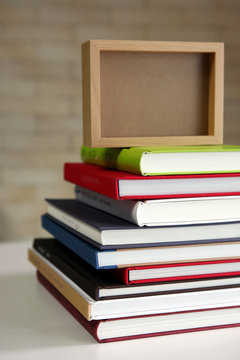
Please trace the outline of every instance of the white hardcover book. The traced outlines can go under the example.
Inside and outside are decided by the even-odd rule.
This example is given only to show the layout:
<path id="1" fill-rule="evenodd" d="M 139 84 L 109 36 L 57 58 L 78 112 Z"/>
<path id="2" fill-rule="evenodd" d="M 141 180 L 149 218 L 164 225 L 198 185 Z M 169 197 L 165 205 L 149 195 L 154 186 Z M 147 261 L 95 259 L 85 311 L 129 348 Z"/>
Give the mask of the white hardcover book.
<path id="1" fill-rule="evenodd" d="M 82 187 L 76 186 L 75 191 L 76 198 L 82 202 L 101 210 L 105 211 L 113 215 L 117 216 L 141 226 L 179 225 L 227 222 L 240 221 L 240 196 L 201 197 L 163 199 L 138 201 L 140 200 L 123 200 L 121 201 L 112 199 L 103 195 Z"/>

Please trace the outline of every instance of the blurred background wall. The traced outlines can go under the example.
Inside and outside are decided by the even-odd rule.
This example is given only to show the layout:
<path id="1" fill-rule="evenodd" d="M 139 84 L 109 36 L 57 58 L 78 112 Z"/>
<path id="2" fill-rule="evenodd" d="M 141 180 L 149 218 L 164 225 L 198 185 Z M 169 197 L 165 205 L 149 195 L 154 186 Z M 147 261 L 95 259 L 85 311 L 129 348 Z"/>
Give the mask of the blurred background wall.
<path id="1" fill-rule="evenodd" d="M 63 182 L 63 162 L 68 161 L 78 161 L 81 142 L 81 118 L 82 114 L 81 101 L 81 43 L 89 39 L 173 40 L 192 41 L 225 41 L 225 119 L 224 142 L 240 144 L 240 0 L 234 0 L 20 0 L 0 0 L 0 241 L 11 241 L 27 239 L 45 234 L 40 228 L 40 216 L 45 210 L 44 197 L 73 197 L 73 186 Z"/>

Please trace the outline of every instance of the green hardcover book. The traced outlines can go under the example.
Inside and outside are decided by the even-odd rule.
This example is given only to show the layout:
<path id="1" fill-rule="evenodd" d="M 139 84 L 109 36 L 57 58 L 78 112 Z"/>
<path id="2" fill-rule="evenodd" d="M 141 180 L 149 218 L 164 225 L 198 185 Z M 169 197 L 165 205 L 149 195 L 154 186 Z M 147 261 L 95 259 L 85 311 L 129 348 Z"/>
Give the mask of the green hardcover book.
<path id="1" fill-rule="evenodd" d="M 168 175 L 187 174 L 220 173 L 233 173 L 240 172 L 240 146 L 236 145 L 210 145 L 206 146 L 175 146 L 143 147 L 121 148 L 91 148 L 86 146 L 82 146 L 81 151 L 81 159 L 85 162 L 120 170 L 136 174 L 149 175 Z"/>

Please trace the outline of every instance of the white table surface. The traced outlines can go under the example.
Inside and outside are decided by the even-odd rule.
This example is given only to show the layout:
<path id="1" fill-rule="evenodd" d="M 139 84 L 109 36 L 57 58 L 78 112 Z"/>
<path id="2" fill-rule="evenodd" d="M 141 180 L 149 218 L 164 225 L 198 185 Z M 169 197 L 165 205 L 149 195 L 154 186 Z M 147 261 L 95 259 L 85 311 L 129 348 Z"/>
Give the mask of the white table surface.
<path id="1" fill-rule="evenodd" d="M 27 260 L 27 249 L 31 243 L 22 242 L 18 243 L 0 244 L 0 359 L 29 360 L 65 359 L 118 360 L 128 359 L 145 360 L 157 359 L 166 360 L 170 359 L 219 360 L 240 360 L 240 328 L 234 328 L 159 337 L 101 344 L 97 343 L 93 337 L 37 282 L 34 267 Z"/>

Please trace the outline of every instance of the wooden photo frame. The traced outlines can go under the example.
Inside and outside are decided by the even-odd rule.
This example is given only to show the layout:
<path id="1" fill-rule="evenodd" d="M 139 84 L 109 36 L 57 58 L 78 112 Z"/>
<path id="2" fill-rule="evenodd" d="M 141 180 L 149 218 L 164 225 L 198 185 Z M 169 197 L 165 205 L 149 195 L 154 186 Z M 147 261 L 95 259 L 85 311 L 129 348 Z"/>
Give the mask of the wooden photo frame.
<path id="1" fill-rule="evenodd" d="M 223 106 L 224 48 L 223 43 L 180 42 L 136 41 L 106 40 L 90 40 L 82 45 L 83 117 L 83 144 L 93 147 L 119 147 L 173 145 L 203 145 L 221 144 L 223 140 Z"/>

